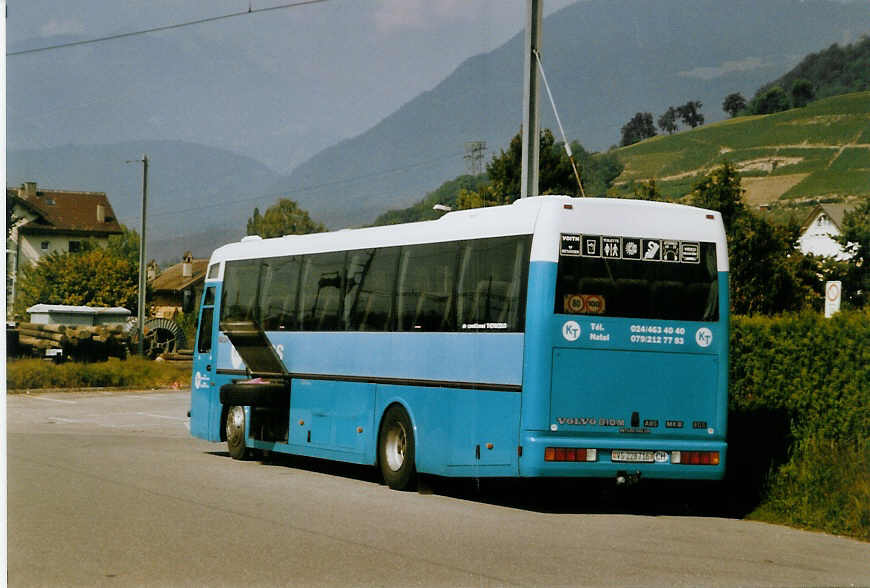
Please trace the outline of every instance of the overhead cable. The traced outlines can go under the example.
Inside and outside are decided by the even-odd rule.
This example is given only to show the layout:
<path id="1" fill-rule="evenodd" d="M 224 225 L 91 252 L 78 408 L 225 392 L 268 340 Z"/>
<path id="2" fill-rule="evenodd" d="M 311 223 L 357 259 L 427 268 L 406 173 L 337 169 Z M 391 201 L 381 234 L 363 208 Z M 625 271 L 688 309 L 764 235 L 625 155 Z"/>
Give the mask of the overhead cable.
<path id="1" fill-rule="evenodd" d="M 180 23 L 167 25 L 91 39 L 66 43 L 6 53 L 7 57 L 43 52 L 65 48 L 92 44 L 152 33 L 165 31 L 238 17 L 252 14 L 299 7 L 329 1 L 327 0 L 300 0 L 295 2 L 264 8 L 253 8 L 249 5 L 247 10 Z"/>

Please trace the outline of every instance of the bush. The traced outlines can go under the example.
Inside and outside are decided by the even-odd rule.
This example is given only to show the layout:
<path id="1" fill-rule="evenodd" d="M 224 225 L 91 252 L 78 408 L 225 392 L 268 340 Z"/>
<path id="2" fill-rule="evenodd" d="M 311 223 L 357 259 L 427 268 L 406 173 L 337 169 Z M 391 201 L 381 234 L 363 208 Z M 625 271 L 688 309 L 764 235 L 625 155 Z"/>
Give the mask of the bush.
<path id="1" fill-rule="evenodd" d="M 870 403 L 870 310 L 841 312 L 830 319 L 811 313 L 773 317 L 733 317 L 731 331 L 730 406 L 728 486 L 748 510 L 756 507 L 751 517 L 870 539 L 870 412 L 866 408 Z"/>
<path id="2" fill-rule="evenodd" d="M 185 387 L 189 385 L 191 374 L 190 367 L 146 360 L 136 357 L 125 360 L 111 359 L 107 362 L 95 363 L 76 363 L 70 362 L 58 365 L 40 359 L 32 359 L 7 362 L 7 387 L 11 393 L 20 392 L 28 389 L 53 388 L 122 387 L 132 388 Z"/>

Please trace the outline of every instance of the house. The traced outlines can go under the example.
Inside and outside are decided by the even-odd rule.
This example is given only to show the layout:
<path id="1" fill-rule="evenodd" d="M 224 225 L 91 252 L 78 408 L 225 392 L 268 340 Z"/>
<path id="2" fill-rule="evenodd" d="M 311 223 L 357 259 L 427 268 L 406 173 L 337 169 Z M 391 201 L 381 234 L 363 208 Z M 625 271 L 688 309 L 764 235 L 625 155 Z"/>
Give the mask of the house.
<path id="1" fill-rule="evenodd" d="M 122 228 L 118 221 L 105 193 L 58 190 L 38 190 L 36 182 L 25 182 L 18 188 L 6 188 L 7 210 L 6 287 L 7 299 L 7 317 L 11 315 L 15 294 L 15 286 L 20 268 L 27 264 L 35 264 L 42 256 L 55 252 L 62 253 L 80 251 L 85 241 L 92 240 L 104 245 L 108 243 L 109 236 L 122 234 Z"/>
<path id="2" fill-rule="evenodd" d="M 805 254 L 832 257 L 840 261 L 848 259 L 852 256 L 846 252 L 843 247 L 835 238 L 842 234 L 842 225 L 845 214 L 855 206 L 842 203 L 818 204 L 807 217 L 801 227 L 798 243 L 799 249 Z"/>
<path id="3" fill-rule="evenodd" d="M 194 259 L 190 251 L 184 254 L 182 262 L 169 267 L 150 281 L 153 297 L 153 316 L 162 318 L 173 319 L 178 312 L 183 309 L 185 296 L 189 296 L 193 306 L 197 305 L 201 297 L 209 259 Z"/>

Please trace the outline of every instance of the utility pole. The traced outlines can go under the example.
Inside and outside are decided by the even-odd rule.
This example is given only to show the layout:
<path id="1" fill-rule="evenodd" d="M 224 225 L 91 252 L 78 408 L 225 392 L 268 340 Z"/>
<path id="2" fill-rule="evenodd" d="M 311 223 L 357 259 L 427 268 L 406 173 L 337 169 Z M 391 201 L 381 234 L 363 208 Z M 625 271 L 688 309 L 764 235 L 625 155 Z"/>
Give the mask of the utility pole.
<path id="1" fill-rule="evenodd" d="M 137 330 L 138 334 L 137 355 L 144 356 L 144 330 L 145 308 L 146 280 L 146 221 L 149 159 L 147 154 L 143 154 L 142 160 L 130 160 L 125 163 L 135 163 L 139 162 L 143 163 L 143 180 L 142 205 L 140 231 L 140 239 L 139 262 Z"/>
<path id="2" fill-rule="evenodd" d="M 524 96 L 522 138 L 521 198 L 538 195 L 539 183 L 539 138 L 540 134 L 538 112 L 538 71 L 536 55 L 540 52 L 542 36 L 542 8 L 543 0 L 527 0 L 527 13 L 524 48 L 524 60 L 525 64 L 524 75 Z"/>

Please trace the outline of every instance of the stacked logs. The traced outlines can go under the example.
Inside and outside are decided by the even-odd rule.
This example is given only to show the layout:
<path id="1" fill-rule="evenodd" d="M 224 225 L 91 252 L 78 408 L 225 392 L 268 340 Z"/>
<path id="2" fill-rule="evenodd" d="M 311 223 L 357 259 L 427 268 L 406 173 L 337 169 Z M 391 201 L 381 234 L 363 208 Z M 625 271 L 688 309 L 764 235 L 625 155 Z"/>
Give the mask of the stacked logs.
<path id="1" fill-rule="evenodd" d="M 63 349 L 63 358 L 79 361 L 105 361 L 109 356 L 126 358 L 130 348 L 130 337 L 121 325 L 80 326 L 27 323 L 18 323 L 18 346 L 20 355 L 43 356 L 47 349 Z"/>

